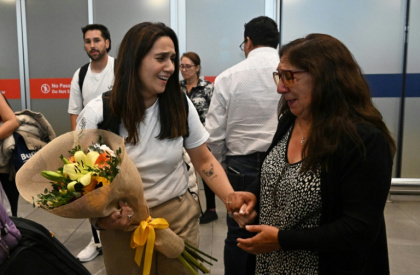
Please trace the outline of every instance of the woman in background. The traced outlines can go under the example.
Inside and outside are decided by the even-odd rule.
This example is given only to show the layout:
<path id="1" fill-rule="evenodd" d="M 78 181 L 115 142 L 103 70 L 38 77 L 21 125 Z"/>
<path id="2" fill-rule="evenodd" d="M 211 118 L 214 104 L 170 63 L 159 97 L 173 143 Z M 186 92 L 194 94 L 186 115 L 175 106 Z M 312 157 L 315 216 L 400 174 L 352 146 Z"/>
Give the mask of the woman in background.
<path id="1" fill-rule="evenodd" d="M 205 120 L 208 110 L 213 92 L 213 84 L 200 76 L 201 66 L 201 61 L 199 55 L 193 52 L 187 52 L 182 55 L 180 67 L 181 73 L 184 79 L 180 83 L 182 91 L 189 97 L 197 111 L 203 125 L 205 125 Z M 214 192 L 207 185 L 204 180 L 203 183 L 206 200 L 206 210 L 200 218 L 200 224 L 205 224 L 213 221 L 218 218 L 216 211 L 215 196 Z"/>
<path id="2" fill-rule="evenodd" d="M 389 269 L 385 223 L 383 213 L 391 182 L 393 156 L 397 149 L 379 111 L 373 105 L 368 85 L 351 53 L 339 40 L 324 34 L 311 34 L 303 38 L 295 40 L 281 47 L 279 69 L 273 74 L 278 93 L 282 95 L 279 105 L 280 116 L 277 130 L 262 166 L 260 188 L 254 192 L 260 203 L 259 225 L 247 225 L 246 230 L 257 233 L 255 237 L 247 239 L 238 239 L 238 246 L 251 253 L 257 254 L 256 274 L 389 274 Z"/>
<path id="3" fill-rule="evenodd" d="M 0 142 L 12 135 L 15 130 L 20 126 L 18 120 L 3 94 L 1 94 L 0 97 Z M 10 203 L 12 215 L 17 216 L 19 193 L 16 186 L 14 179 L 10 179 L 9 175 L 10 167 L 8 164 L 8 167 L 0 167 L 0 181 Z M 4 157 L 0 156 L 2 158 Z"/>

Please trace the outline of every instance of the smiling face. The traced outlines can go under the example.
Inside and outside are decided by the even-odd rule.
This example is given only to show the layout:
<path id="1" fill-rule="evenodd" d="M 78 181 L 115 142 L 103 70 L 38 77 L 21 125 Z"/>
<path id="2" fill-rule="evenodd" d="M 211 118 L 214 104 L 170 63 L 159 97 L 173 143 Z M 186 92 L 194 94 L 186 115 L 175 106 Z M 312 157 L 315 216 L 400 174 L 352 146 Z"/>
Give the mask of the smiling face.
<path id="1" fill-rule="evenodd" d="M 286 100 L 291 112 L 297 117 L 307 120 L 310 119 L 310 108 L 312 99 L 313 87 L 313 78 L 310 73 L 306 72 L 294 74 L 294 80 L 290 87 L 285 86 L 281 79 L 277 87 L 277 92 L 283 96 L 284 100 Z M 278 66 L 278 71 L 279 73 L 283 70 L 301 71 L 302 69 L 294 66 L 288 63 L 287 57 L 282 57 L 280 62 Z"/>
<path id="2" fill-rule="evenodd" d="M 146 107 L 150 107 L 156 100 L 158 95 L 164 92 L 169 78 L 174 73 L 175 67 L 176 54 L 174 44 L 170 37 L 164 36 L 157 39 L 153 46 L 143 59 L 140 66 L 139 73 L 140 80 L 142 84 L 142 91 L 141 91 L 145 101 Z"/>
<path id="3" fill-rule="evenodd" d="M 109 47 L 109 39 L 105 40 L 102 36 L 102 34 L 100 30 L 90 30 L 85 32 L 84 39 L 84 47 L 86 52 L 92 61 L 96 61 L 101 59 L 102 58 L 107 54 L 107 50 Z"/>

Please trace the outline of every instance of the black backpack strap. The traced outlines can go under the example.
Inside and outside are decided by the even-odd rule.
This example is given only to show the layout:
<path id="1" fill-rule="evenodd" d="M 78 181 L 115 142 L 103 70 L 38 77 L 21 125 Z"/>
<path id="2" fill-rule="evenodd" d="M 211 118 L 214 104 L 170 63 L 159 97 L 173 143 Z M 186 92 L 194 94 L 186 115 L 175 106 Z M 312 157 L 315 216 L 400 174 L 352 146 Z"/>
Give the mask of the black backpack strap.
<path id="1" fill-rule="evenodd" d="M 110 99 L 111 91 L 108 91 L 102 94 L 103 108 L 103 120 L 102 122 L 98 124 L 98 129 L 101 129 L 110 131 L 118 135 L 119 135 L 119 126 L 121 122 L 120 118 L 114 115 L 112 112 L 110 104 Z"/>
<path id="2" fill-rule="evenodd" d="M 82 93 L 83 83 L 90 63 L 88 63 L 84 65 L 80 68 L 79 73 L 79 87 L 82 95 Z"/>
<path id="3" fill-rule="evenodd" d="M 87 73 L 88 68 L 90 63 L 87 63 L 80 68 L 79 73 L 79 87 L 82 95 L 82 90 L 85 77 Z M 117 59 L 114 59 L 114 73 L 115 75 L 116 67 L 116 63 Z"/>

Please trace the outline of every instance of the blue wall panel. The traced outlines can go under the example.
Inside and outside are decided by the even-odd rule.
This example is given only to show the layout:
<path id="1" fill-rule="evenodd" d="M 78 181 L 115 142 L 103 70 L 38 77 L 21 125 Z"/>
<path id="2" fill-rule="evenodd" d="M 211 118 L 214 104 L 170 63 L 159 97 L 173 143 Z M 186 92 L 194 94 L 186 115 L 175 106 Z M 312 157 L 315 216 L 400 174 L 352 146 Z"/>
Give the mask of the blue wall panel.
<path id="1" fill-rule="evenodd" d="M 402 83 L 403 79 L 402 74 L 366 74 L 365 77 L 370 87 L 372 97 L 401 97 L 402 93 Z M 406 78 L 405 97 L 420 97 L 420 74 L 407 74 Z"/>

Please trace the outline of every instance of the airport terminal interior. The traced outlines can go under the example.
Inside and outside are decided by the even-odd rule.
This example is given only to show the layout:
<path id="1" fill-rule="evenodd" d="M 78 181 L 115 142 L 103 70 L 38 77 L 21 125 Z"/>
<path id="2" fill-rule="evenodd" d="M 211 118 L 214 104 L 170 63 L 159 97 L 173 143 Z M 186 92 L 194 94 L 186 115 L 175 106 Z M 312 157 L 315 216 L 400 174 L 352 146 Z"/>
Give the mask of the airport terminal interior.
<path id="1" fill-rule="evenodd" d="M 213 80 L 223 71 L 246 58 L 238 46 L 243 42 L 244 23 L 259 15 L 269 16 L 279 24 L 281 44 L 312 33 L 324 33 L 332 35 L 344 42 L 359 63 L 371 89 L 372 101 L 381 113 L 386 124 L 398 145 L 398 154 L 394 160 L 393 177 L 416 180 L 408 189 L 415 188 L 410 192 L 391 192 L 385 207 L 385 215 L 391 275 L 411 275 L 420 274 L 420 127 L 419 119 L 420 93 L 420 0 L 354 0 L 350 1 L 316 0 L 228 0 L 126 0 L 122 1 L 106 0 L 0 0 L 0 92 L 6 96 L 15 112 L 27 109 L 43 114 L 50 123 L 58 136 L 71 130 L 68 107 L 71 79 L 77 68 L 89 61 L 83 47 L 81 27 L 89 23 L 100 23 L 108 26 L 113 40 L 110 56 L 116 57 L 122 38 L 129 28 L 143 21 L 162 22 L 174 29 L 178 37 L 180 54 L 191 50 L 200 54 L 202 65 L 201 75 Z M 20 197 L 17 216 L 35 221 L 47 228 L 75 256 L 87 245 L 92 237 L 91 227 L 88 220 L 62 218 L 36 208 Z M 223 251 L 227 230 L 225 205 L 216 197 L 217 220 L 200 226 L 200 249 L 219 259 L 210 266 L 212 275 L 224 275 Z M 92 275 L 106 275 L 102 254 L 90 262 L 82 263 Z M 200 186 L 201 209 L 205 210 L 204 188 Z M 51 89 L 55 85 L 64 85 L 60 93 Z"/>
<path id="2" fill-rule="evenodd" d="M 420 266 L 420 196 L 412 195 L 391 195 L 385 207 L 385 216 L 387 229 L 390 269 L 392 275 L 414 275 L 419 274 Z M 43 225 L 55 234 L 57 239 L 62 242 L 75 257 L 79 251 L 84 248 L 89 241 L 92 235 L 90 225 L 87 220 L 61 218 L 43 210 L 34 208 L 21 197 L 19 200 L 18 216 L 33 220 Z M 227 229 L 225 220 L 226 214 L 226 210 L 222 202 L 216 197 L 216 206 L 219 219 L 210 223 L 200 225 L 200 249 L 218 259 L 212 266 L 207 265 L 211 270 L 210 275 L 224 275 L 223 254 L 224 240 L 226 236 Z M 106 275 L 102 256 L 98 256 L 91 262 L 84 263 L 84 266 L 94 275 Z M 205 203 L 204 190 L 200 189 L 201 204 Z"/>

